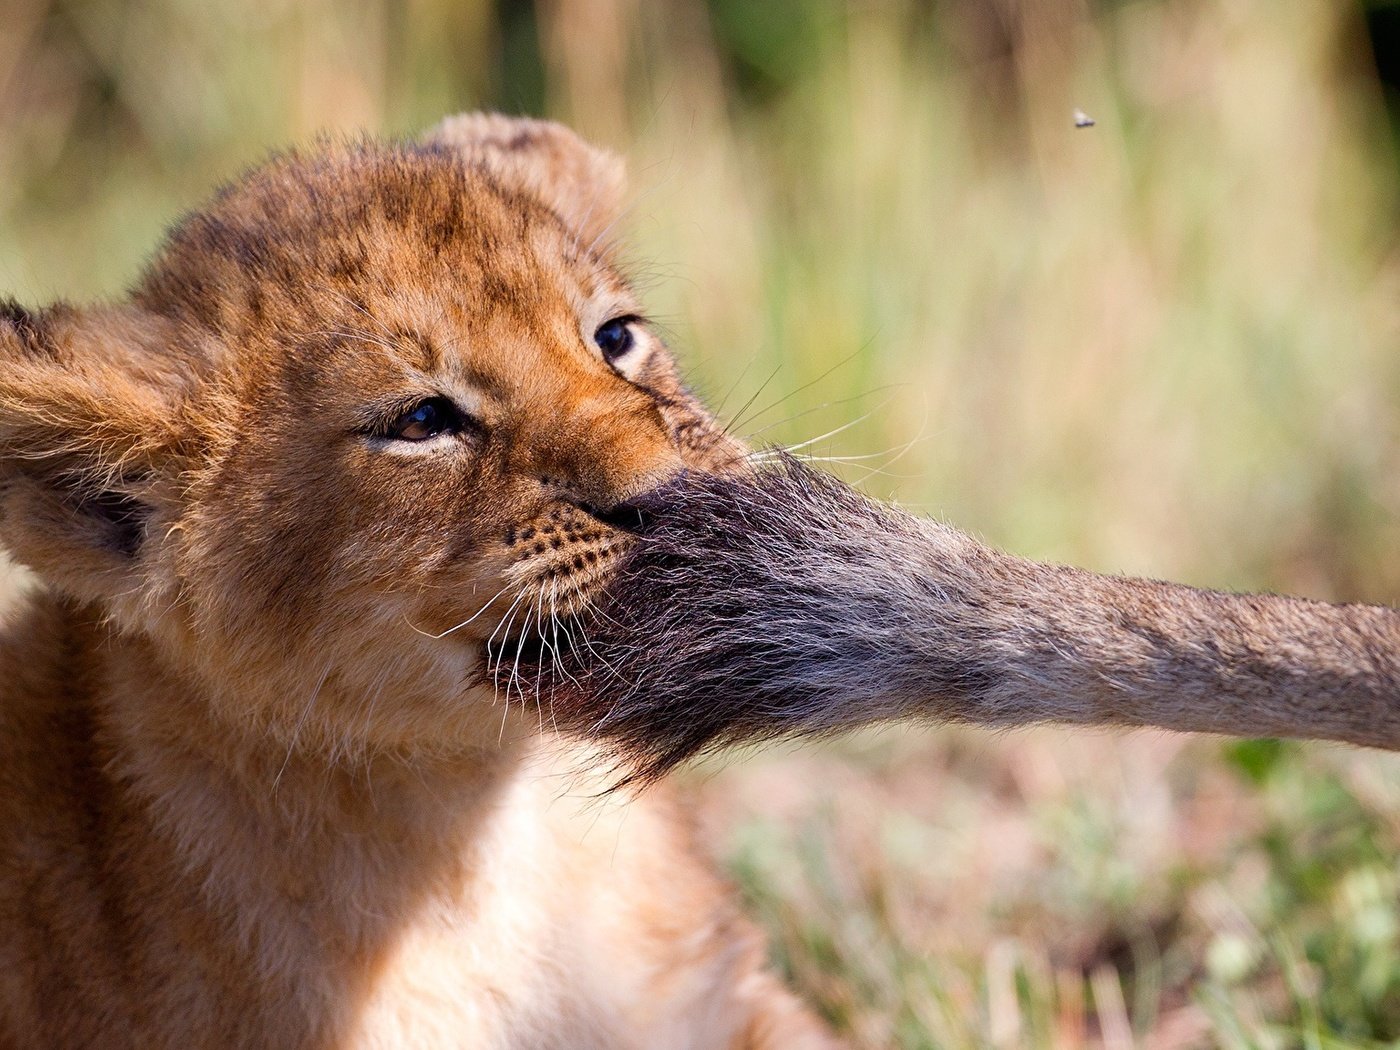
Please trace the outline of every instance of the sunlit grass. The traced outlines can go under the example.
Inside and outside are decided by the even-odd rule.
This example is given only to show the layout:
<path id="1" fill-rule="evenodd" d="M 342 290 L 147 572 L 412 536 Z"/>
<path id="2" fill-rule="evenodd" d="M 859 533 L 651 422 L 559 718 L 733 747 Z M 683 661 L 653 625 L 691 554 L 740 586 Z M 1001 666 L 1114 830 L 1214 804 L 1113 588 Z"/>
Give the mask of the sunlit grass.
<path id="1" fill-rule="evenodd" d="M 1091 20 L 1076 5 L 1028 4 L 1008 23 L 974 0 L 920 6 L 814 0 L 564 4 L 415 3 L 254 0 L 238 5 L 11 0 L 0 45 L 0 290 L 29 300 L 114 294 L 131 278 L 169 220 L 267 150 L 324 129 L 411 132 L 458 108 L 548 109 L 630 156 L 636 193 L 628 221 L 629 263 L 702 388 L 744 434 L 807 446 L 845 475 L 1025 554 L 1216 585 L 1289 589 L 1324 597 L 1395 601 L 1400 591 L 1400 303 L 1395 150 L 1361 51 L 1355 12 L 1345 5 L 1248 0 L 1106 3 Z M 695 779 L 716 848 L 771 933 L 775 959 L 836 1024 L 865 1047 L 1320 1047 L 1400 1045 L 1400 765 L 1380 755 L 1139 735 L 889 731 L 826 747 L 760 756 Z M 1098 123 L 1074 129 L 1075 107 Z"/>

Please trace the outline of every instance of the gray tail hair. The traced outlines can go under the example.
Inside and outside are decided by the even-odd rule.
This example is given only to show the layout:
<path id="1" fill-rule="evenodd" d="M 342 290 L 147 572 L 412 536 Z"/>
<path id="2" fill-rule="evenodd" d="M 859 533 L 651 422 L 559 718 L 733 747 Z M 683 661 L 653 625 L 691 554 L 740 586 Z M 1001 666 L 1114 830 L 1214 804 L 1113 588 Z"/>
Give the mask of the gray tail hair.
<path id="1" fill-rule="evenodd" d="M 602 596 L 572 626 L 562 653 L 527 670 L 551 701 L 559 727 L 605 742 L 633 777 L 647 781 L 699 753 L 743 743 L 813 735 L 905 716 L 1000 726 L 1050 721 L 1084 725 L 1146 725 L 1238 735 L 1318 737 L 1400 750 L 1400 612 L 1382 607 L 1331 604 L 1269 595 L 1236 595 L 1040 564 L 991 550 L 958 531 L 880 504 L 788 456 L 744 475 L 682 477 L 635 501 L 640 526 L 630 553 Z"/>

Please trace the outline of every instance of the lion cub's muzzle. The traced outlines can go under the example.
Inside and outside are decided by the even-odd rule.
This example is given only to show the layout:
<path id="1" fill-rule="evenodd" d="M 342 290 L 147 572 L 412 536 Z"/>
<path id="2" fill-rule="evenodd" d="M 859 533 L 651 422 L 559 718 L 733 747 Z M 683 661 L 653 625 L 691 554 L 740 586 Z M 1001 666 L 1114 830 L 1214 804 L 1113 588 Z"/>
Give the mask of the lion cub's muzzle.
<path id="1" fill-rule="evenodd" d="M 516 584 L 521 593 L 536 591 L 555 602 L 573 602 L 606 576 L 625 547 L 628 534 L 581 508 L 559 504 L 533 523 L 510 529 L 505 536 L 509 565 L 506 575 L 509 582 Z"/>
<path id="2" fill-rule="evenodd" d="M 533 524 L 509 530 L 505 540 L 511 559 L 507 575 L 516 585 L 513 603 L 484 647 L 487 668 L 499 687 L 507 688 L 512 677 L 542 664 L 562 666 L 577 646 L 586 644 L 586 623 L 634 548 L 655 526 L 683 478 L 683 474 L 637 496 L 603 507 L 584 501 L 556 505 Z"/>

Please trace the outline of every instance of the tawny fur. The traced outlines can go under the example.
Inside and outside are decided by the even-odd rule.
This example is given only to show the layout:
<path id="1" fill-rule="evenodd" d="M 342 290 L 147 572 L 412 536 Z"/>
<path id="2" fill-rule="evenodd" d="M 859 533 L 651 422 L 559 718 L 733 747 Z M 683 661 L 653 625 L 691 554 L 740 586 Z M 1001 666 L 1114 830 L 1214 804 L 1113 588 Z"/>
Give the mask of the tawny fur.
<path id="1" fill-rule="evenodd" d="M 1039 564 L 989 549 L 957 530 L 877 504 L 794 459 L 782 459 L 748 474 L 689 474 L 631 503 L 639 527 L 626 560 L 594 607 L 569 628 L 564 660 L 529 665 L 526 680 L 553 696 L 558 724 L 611 741 L 615 757 L 640 776 L 652 778 L 699 751 L 782 736 L 820 734 L 883 720 L 911 717 L 999 726 L 1040 722 L 1157 727 L 1238 735 L 1319 738 L 1400 750 L 1400 610 L 1360 605 L 1337 605 L 1273 595 L 1230 594 Z"/>
<path id="2" fill-rule="evenodd" d="M 523 636 L 586 604 L 624 542 L 608 509 L 683 470 L 724 470 L 740 452 L 680 384 L 670 358 L 641 322 L 628 321 L 637 345 L 610 364 L 593 340 L 600 324 L 639 313 L 606 243 L 621 186 L 618 161 L 546 122 L 456 117 L 420 143 L 328 145 L 271 160 L 182 222 L 128 300 L 92 308 L 0 309 L 0 537 L 21 565 L 0 640 L 0 1047 L 792 1047 L 829 1045 L 827 1035 L 764 970 L 761 943 L 693 847 L 684 814 L 662 790 L 625 805 L 599 798 L 596 755 L 552 735 L 549 710 L 515 681 L 497 689 L 483 664 L 488 639 Z M 394 420 L 433 397 L 460 410 L 460 426 L 411 441 Z"/>

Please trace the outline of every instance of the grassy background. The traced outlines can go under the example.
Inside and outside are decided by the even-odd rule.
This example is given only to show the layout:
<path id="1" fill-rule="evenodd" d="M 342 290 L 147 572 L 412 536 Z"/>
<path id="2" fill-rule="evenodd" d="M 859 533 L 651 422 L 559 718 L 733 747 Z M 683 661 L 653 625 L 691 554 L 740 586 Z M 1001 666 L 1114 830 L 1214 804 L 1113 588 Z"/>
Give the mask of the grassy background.
<path id="1" fill-rule="evenodd" d="M 757 441 L 799 442 L 871 491 L 933 512 L 1021 554 L 1205 584 L 1380 601 L 1400 598 L 1400 165 L 1365 25 L 1396 24 L 1397 7 L 1308 0 L 1037 0 L 764 0 L 541 0 L 536 4 L 451 0 L 0 0 L 0 291 L 32 301 L 114 295 L 131 279 L 169 220 L 268 149 L 327 129 L 411 133 L 450 111 L 487 106 L 559 116 L 632 160 L 631 265 L 701 388 Z M 759 755 L 693 774 L 715 846 L 770 929 L 776 957 L 808 995 L 863 1047 L 1400 1047 L 1400 764 L 1388 757 L 1322 747 L 1041 731 L 1001 735 L 898 729 L 817 748 Z M 1098 120 L 1092 129 L 1071 126 L 1076 106 Z"/>

